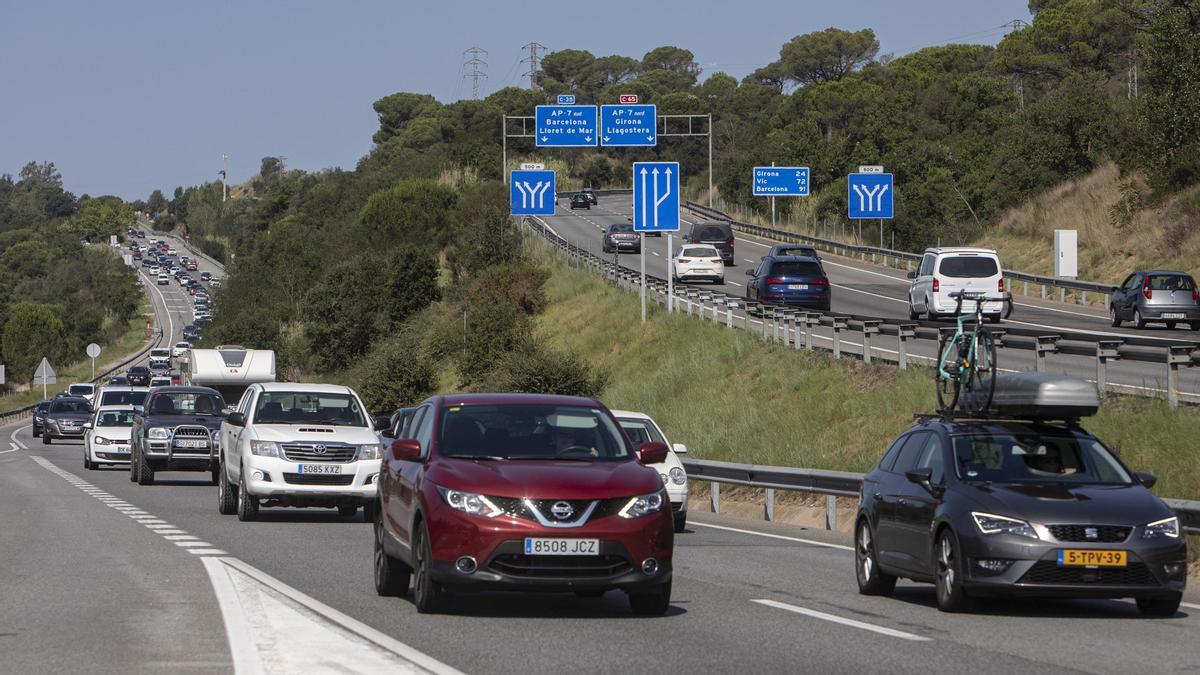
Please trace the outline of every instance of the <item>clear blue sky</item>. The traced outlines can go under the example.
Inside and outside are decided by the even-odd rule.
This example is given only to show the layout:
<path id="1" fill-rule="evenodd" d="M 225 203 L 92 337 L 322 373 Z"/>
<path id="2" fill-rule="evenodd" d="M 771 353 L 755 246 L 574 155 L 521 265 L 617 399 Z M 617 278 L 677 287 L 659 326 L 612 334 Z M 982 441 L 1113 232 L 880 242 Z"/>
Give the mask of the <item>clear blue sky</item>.
<path id="1" fill-rule="evenodd" d="M 377 122 L 370 103 L 395 91 L 425 92 L 445 102 L 470 95 L 470 84 L 462 78 L 463 50 L 476 45 L 490 52 L 483 94 L 522 82 L 521 46 L 534 40 L 552 49 L 575 48 L 639 58 L 655 46 L 674 45 L 693 50 L 706 75 L 721 70 L 740 77 L 776 58 L 780 45 L 796 35 L 829 27 L 875 29 L 883 52 L 899 55 L 927 46 L 949 42 L 998 43 L 1004 22 L 1028 17 L 1027 0 L 944 0 L 829 2 L 746 0 L 623 3 L 619 18 L 603 19 L 604 2 L 505 3 L 481 0 L 262 0 L 177 1 L 173 0 L 0 0 L 0 173 L 13 173 L 29 160 L 56 162 L 71 192 L 144 198 L 157 186 L 169 195 L 175 186 L 215 180 L 223 152 L 230 154 L 230 180 L 240 183 L 255 173 L 263 155 L 283 155 L 290 167 L 312 170 L 338 166 L 350 169 L 368 151 Z"/>

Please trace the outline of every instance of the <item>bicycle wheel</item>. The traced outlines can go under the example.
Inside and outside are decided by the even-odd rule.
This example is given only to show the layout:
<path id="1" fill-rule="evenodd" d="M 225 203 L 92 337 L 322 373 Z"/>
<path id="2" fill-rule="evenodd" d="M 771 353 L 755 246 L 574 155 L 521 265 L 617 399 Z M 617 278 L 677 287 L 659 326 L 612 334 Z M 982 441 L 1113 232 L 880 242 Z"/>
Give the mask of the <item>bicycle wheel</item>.
<path id="1" fill-rule="evenodd" d="M 936 364 L 934 370 L 935 388 L 937 392 L 939 409 L 943 412 L 951 412 L 957 404 L 961 388 L 958 339 L 951 340 L 948 336 L 944 335 L 939 339 L 938 353 L 942 366 L 950 377 L 943 376 Z"/>
<path id="2" fill-rule="evenodd" d="M 975 338 L 975 347 L 968 378 L 966 378 L 965 386 L 972 394 L 969 398 L 972 407 L 971 412 L 980 413 L 987 411 L 990 407 L 995 391 L 998 370 L 997 366 L 996 347 L 994 339 L 986 328 L 980 327 Z"/>

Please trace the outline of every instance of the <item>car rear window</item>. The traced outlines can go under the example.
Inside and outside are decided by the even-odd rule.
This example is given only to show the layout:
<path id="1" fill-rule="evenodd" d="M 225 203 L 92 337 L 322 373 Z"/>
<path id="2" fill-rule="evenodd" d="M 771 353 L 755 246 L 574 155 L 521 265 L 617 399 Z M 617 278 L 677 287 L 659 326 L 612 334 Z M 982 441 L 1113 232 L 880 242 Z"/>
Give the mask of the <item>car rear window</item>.
<path id="1" fill-rule="evenodd" d="M 698 229 L 698 233 L 694 235 L 696 239 L 703 240 L 717 240 L 724 241 L 732 237 L 731 232 L 724 228 L 719 226 L 705 226 Z"/>
<path id="2" fill-rule="evenodd" d="M 816 249 L 812 247 L 802 246 L 797 247 L 779 247 L 776 254 L 783 256 L 805 256 L 818 257 Z"/>
<path id="3" fill-rule="evenodd" d="M 719 257 L 719 253 L 715 248 L 709 247 L 690 247 L 683 249 L 681 255 L 685 257 L 710 258 L 715 258 Z"/>
<path id="4" fill-rule="evenodd" d="M 939 268 L 939 272 L 942 276 L 960 278 L 985 278 L 1000 274 L 996 260 L 990 257 L 982 256 L 953 256 L 942 258 Z"/>
<path id="5" fill-rule="evenodd" d="M 798 261 L 776 261 L 771 264 L 770 274 L 790 276 L 824 276 L 822 269 L 818 264 L 812 262 Z"/>
<path id="6" fill-rule="evenodd" d="M 1190 277 L 1183 275 L 1150 275 L 1148 279 L 1151 290 L 1173 291 L 1177 290 L 1190 291 L 1194 289 L 1195 285 L 1193 281 Z"/>
<path id="7" fill-rule="evenodd" d="M 629 223 L 619 223 L 611 226 L 611 232 L 634 232 L 633 224 Z"/>
<path id="8" fill-rule="evenodd" d="M 87 385 L 78 384 L 69 386 L 69 393 L 73 395 L 89 395 L 93 393 L 94 389 L 92 385 Z"/>

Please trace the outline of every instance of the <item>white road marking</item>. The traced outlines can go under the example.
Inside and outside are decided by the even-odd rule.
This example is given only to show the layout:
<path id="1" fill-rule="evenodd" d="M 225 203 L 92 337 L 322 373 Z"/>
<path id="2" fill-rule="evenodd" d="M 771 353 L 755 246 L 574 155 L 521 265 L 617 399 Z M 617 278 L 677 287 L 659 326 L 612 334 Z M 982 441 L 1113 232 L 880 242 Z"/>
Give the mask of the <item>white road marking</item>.
<path id="1" fill-rule="evenodd" d="M 199 556 L 225 556 L 229 554 L 223 550 L 212 548 L 189 548 L 185 549 L 188 553 Z"/>
<path id="2" fill-rule="evenodd" d="M 743 287 L 743 285 L 737 282 L 731 281 L 727 281 L 726 283 L 730 285 L 739 287 Z"/>
<path id="3" fill-rule="evenodd" d="M 898 630 L 843 617 L 786 603 L 764 599 L 753 599 L 752 602 L 822 620 L 868 631 L 887 636 L 913 641 L 930 641 L 930 638 Z"/>
<path id="4" fill-rule="evenodd" d="M 214 592 L 222 615 L 235 673 L 239 675 L 256 675 L 264 672 L 258 651 L 252 639 L 249 625 L 235 589 L 223 563 L 218 558 L 203 558 L 202 562 L 213 586 Z"/>
<path id="5" fill-rule="evenodd" d="M 18 437 L 18 433 L 24 429 L 29 428 L 31 429 L 31 425 L 15 428 L 11 435 L 12 443 L 19 448 L 24 449 L 28 449 L 26 445 Z"/>
<path id="6" fill-rule="evenodd" d="M 848 546 L 819 541 L 761 532 L 706 523 L 691 521 L 690 525 L 763 537 L 788 541 L 821 547 L 850 551 L 854 550 L 853 546 Z"/>
<path id="7" fill-rule="evenodd" d="M 10 449 L 8 450 L 0 451 L 0 454 L 7 454 L 13 452 L 15 452 L 20 449 L 15 443 L 10 443 Z"/>
<path id="8" fill-rule="evenodd" d="M 193 547 L 203 549 L 208 548 L 212 548 L 212 545 L 203 541 L 195 540 L 197 541 L 176 541 L 172 542 L 177 546 L 185 548 L 189 548 Z"/>
<path id="9" fill-rule="evenodd" d="M 1181 602 L 1179 606 L 1191 609 L 1200 610 L 1200 604 L 1197 604 L 1185 602 Z"/>

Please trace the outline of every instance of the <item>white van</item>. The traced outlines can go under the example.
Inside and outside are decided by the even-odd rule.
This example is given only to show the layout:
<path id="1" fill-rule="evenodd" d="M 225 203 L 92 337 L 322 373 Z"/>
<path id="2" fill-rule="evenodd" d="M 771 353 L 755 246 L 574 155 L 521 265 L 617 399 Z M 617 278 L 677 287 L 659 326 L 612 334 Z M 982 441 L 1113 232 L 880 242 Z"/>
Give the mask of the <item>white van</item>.
<path id="1" fill-rule="evenodd" d="M 957 301 L 951 294 L 961 292 L 979 293 L 998 298 L 1006 294 L 1001 264 L 995 250 L 980 248 L 928 248 L 924 253 L 918 270 L 907 273 L 912 282 L 909 291 L 909 319 L 916 319 L 924 313 L 931 321 L 943 316 L 954 316 Z M 991 322 L 999 322 L 1005 307 L 1005 302 L 999 300 L 984 303 L 983 312 Z M 974 306 L 967 302 L 962 309 L 963 313 L 974 312 Z"/>

